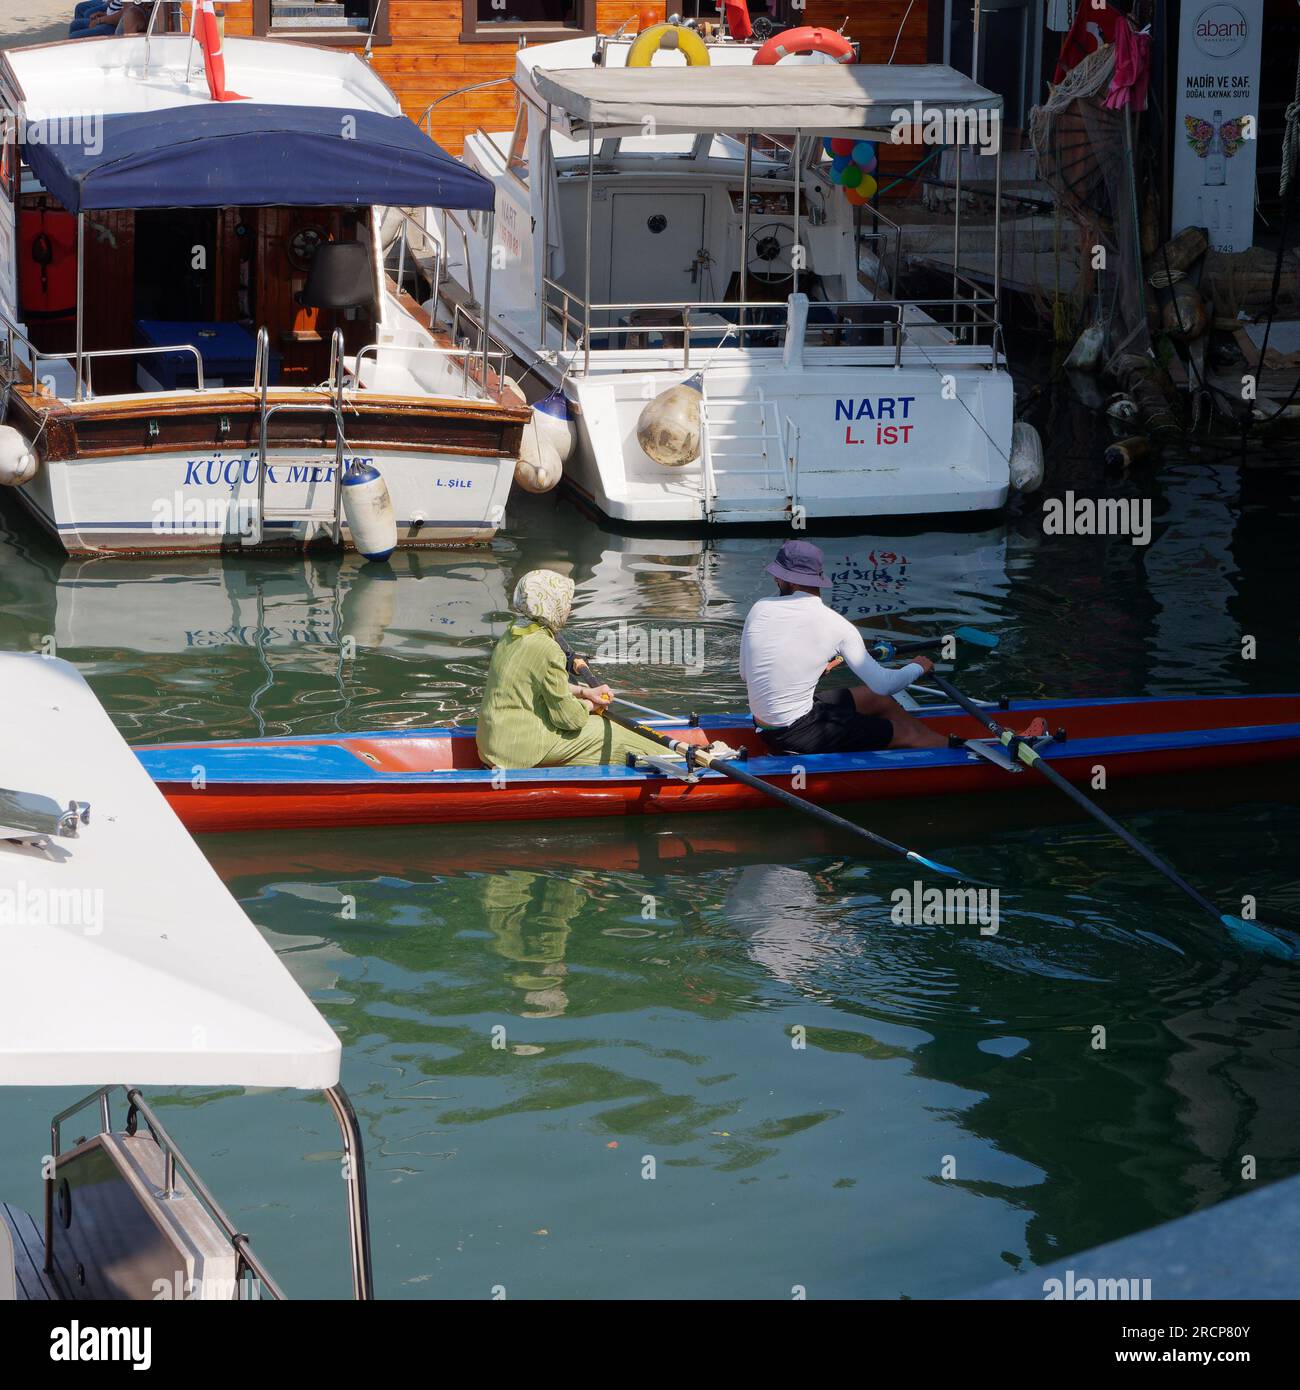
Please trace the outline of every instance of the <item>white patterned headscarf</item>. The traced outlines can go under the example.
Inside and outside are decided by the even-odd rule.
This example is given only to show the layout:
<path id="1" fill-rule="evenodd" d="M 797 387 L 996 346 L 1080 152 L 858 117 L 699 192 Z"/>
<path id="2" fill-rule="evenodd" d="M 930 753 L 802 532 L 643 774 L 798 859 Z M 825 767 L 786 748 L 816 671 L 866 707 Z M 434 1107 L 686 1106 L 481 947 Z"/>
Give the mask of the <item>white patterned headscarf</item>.
<path id="1" fill-rule="evenodd" d="M 570 615 L 575 586 L 572 579 L 548 570 L 534 570 L 524 575 L 517 583 L 512 602 L 513 610 L 523 617 L 541 624 L 554 633 L 563 628 Z"/>

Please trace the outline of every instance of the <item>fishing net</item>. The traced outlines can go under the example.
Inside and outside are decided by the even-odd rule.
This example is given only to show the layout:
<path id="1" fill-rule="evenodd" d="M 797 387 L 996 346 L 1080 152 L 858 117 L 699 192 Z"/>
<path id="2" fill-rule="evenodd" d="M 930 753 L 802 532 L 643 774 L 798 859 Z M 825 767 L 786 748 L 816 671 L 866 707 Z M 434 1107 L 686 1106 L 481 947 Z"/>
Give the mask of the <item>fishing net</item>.
<path id="1" fill-rule="evenodd" d="M 1063 224 L 1057 247 L 1059 297 L 1068 300 L 1068 315 L 1073 321 L 1092 316 L 1105 329 L 1108 359 L 1123 353 L 1145 355 L 1150 348 L 1143 277 L 1134 139 L 1135 114 L 1125 109 L 1109 110 L 1103 104 L 1115 74 L 1115 46 L 1104 44 L 1081 60 L 1030 114 L 1030 140 L 1038 158 L 1038 173 L 1053 192 Z M 1064 256 L 1077 247 L 1077 272 L 1071 289 Z M 1077 245 L 1069 248 L 1071 225 Z"/>

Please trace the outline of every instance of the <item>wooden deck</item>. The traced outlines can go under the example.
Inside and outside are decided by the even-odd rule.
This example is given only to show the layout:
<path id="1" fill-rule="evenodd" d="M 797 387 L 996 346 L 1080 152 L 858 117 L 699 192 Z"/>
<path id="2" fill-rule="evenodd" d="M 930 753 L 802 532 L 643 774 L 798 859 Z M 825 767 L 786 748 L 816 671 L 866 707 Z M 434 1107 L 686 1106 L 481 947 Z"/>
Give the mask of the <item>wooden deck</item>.
<path id="1" fill-rule="evenodd" d="M 55 1283 L 44 1271 L 44 1245 L 43 1236 L 34 1219 L 24 1209 L 5 1203 L 0 1203 L 0 1214 L 12 1240 L 16 1278 L 16 1298 L 20 1301 L 61 1301 L 61 1296 Z"/>

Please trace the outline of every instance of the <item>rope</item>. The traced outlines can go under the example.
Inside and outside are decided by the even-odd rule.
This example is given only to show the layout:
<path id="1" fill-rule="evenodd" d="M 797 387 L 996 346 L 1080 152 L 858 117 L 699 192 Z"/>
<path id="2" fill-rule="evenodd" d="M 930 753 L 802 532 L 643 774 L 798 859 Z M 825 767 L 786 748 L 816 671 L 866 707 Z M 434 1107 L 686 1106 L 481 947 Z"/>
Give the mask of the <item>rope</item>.
<path id="1" fill-rule="evenodd" d="M 1265 370 L 1265 359 L 1272 327 L 1276 314 L 1281 275 L 1294 202 L 1296 165 L 1300 162 L 1300 61 L 1297 62 L 1296 98 L 1286 109 L 1280 176 L 1280 191 L 1284 197 L 1284 211 L 1272 281 L 1269 312 L 1263 340 L 1259 350 L 1256 378 L 1256 410 L 1261 410 L 1259 386 Z M 1300 387 L 1300 375 L 1285 401 L 1272 414 L 1264 417 L 1263 424 L 1279 418 L 1295 399 Z"/>
<path id="2" fill-rule="evenodd" d="M 1284 117 L 1284 124 L 1279 191 L 1282 196 L 1286 196 L 1292 178 L 1300 167 L 1300 61 L 1297 62 L 1295 98 L 1287 108 Z"/>

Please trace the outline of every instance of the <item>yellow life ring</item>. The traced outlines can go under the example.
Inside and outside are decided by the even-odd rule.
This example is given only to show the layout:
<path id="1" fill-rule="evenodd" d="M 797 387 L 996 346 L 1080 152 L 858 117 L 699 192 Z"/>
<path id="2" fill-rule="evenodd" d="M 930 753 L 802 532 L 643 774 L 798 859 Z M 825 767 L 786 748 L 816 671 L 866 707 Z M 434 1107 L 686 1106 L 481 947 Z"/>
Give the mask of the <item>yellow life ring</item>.
<path id="1" fill-rule="evenodd" d="M 655 53 L 661 49 L 681 51 L 689 66 L 706 66 L 710 64 L 707 48 L 699 34 L 687 26 L 663 23 L 642 31 L 632 44 L 626 62 L 627 67 L 647 67 L 651 65 Z"/>

